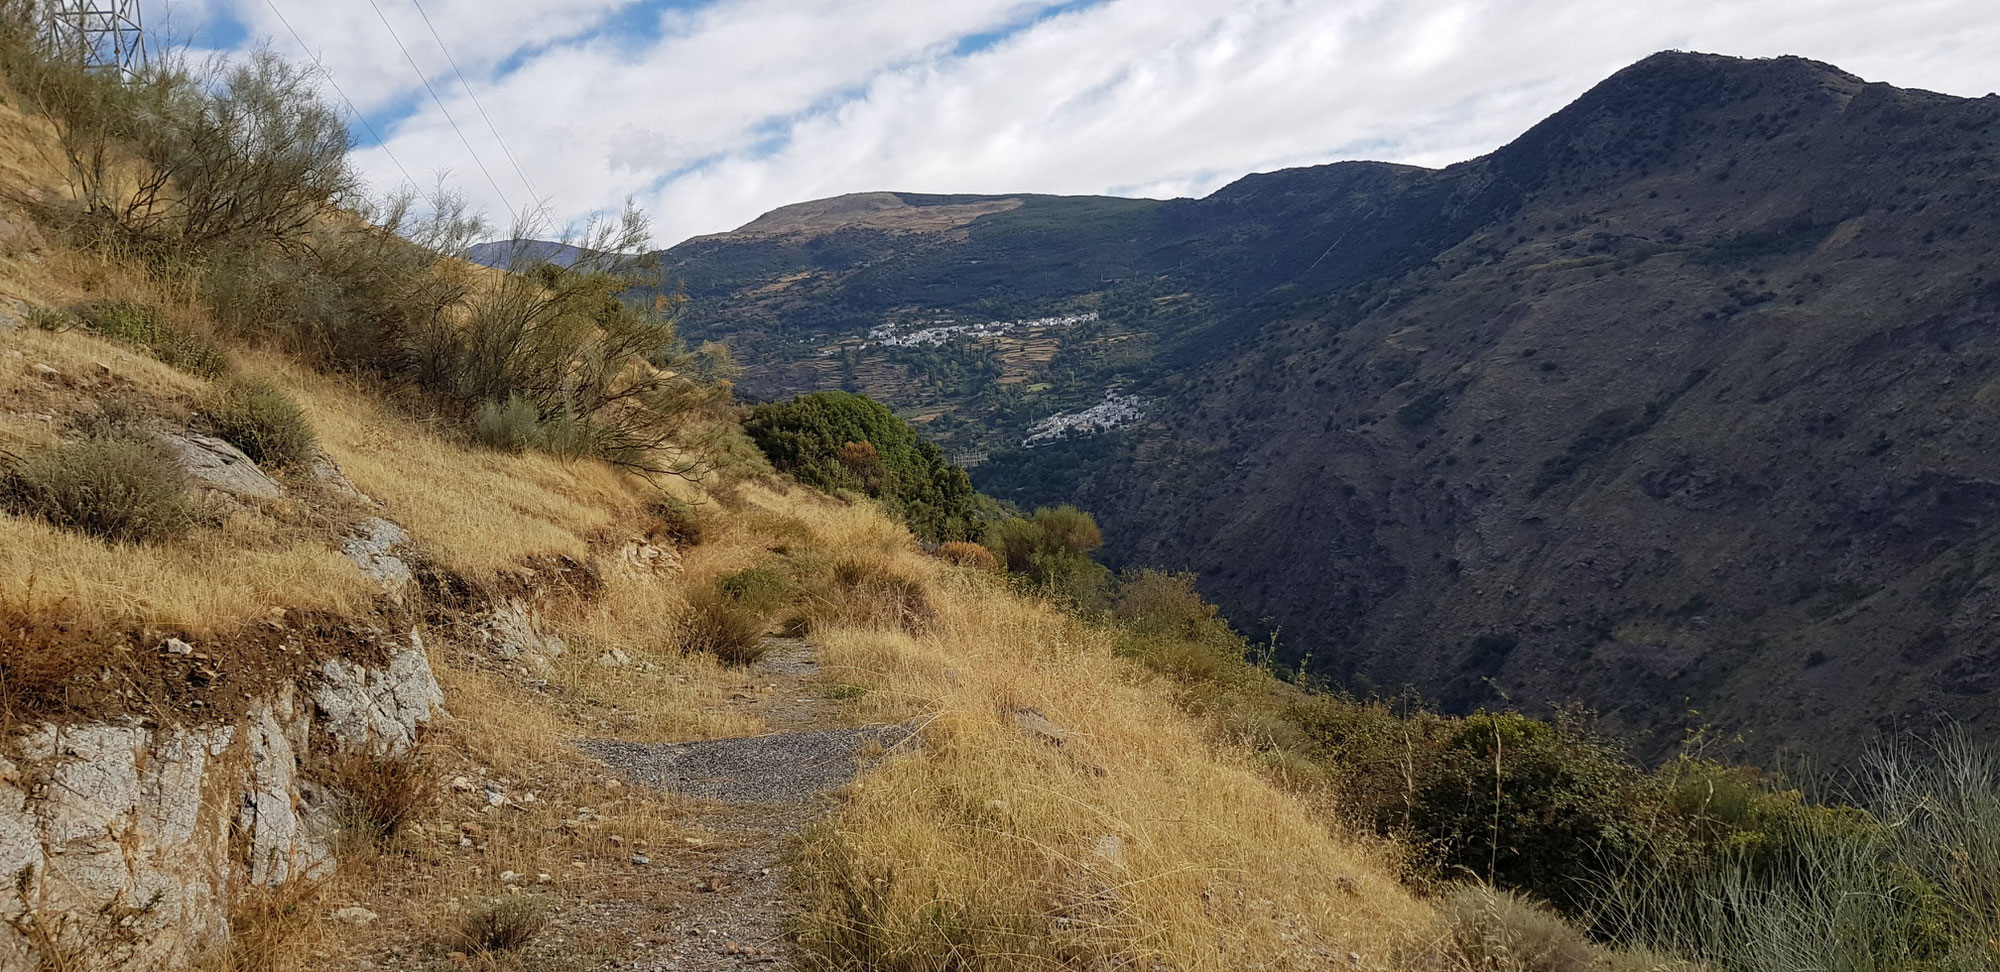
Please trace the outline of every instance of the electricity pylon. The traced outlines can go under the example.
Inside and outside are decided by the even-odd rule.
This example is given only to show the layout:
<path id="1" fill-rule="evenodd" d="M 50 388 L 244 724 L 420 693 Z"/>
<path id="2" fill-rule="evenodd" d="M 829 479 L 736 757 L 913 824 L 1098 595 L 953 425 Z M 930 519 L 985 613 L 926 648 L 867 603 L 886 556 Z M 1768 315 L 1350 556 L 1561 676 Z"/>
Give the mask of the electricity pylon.
<path id="1" fill-rule="evenodd" d="M 45 0 L 50 39 L 58 52 L 76 59 L 90 69 L 114 71 L 129 78 L 147 66 L 147 55 L 139 0 Z"/>

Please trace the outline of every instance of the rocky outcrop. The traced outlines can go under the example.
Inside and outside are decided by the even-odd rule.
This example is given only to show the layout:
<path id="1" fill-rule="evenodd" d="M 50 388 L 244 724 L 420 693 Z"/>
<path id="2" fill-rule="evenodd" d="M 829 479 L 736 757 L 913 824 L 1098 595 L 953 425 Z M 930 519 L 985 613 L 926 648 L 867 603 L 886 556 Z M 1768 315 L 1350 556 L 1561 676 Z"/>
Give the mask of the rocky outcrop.
<path id="1" fill-rule="evenodd" d="M 388 593 L 400 595 L 413 582 L 413 573 L 408 563 L 394 551 L 409 542 L 409 535 L 393 522 L 379 517 L 371 517 L 357 525 L 354 533 L 342 543 L 342 553 L 364 573 L 379 584 Z"/>
<path id="2" fill-rule="evenodd" d="M 410 646 L 393 651 L 386 667 L 371 668 L 341 659 L 328 659 L 320 669 L 321 679 L 312 695 L 324 730 L 342 750 L 374 756 L 400 756 L 413 749 L 419 731 L 443 701 L 443 694 L 431 669 L 418 632 L 412 630 Z"/>
<path id="3" fill-rule="evenodd" d="M 526 599 L 508 596 L 500 600 L 474 622 L 474 629 L 478 637 L 497 658 L 541 673 L 546 672 L 552 662 L 566 651 L 567 647 L 563 639 L 546 631 L 539 611 Z"/>
<path id="4" fill-rule="evenodd" d="M 167 727 L 134 719 L 36 727 L 7 741 L 0 770 L 0 969 L 62 967 L 66 956 L 89 955 L 97 969 L 150 969 L 185 965 L 191 952 L 228 936 L 228 903 L 237 892 L 330 873 L 339 795 L 309 777 L 312 765 L 351 755 L 395 756 L 407 753 L 443 698 L 415 631 L 405 646 L 390 645 L 386 665 L 329 658 L 302 687 L 289 684 L 229 724 Z"/>
<path id="5" fill-rule="evenodd" d="M 159 440 L 187 470 L 196 482 L 208 489 L 234 497 L 273 501 L 282 495 L 278 484 L 267 475 L 242 451 L 224 440 L 210 436 L 195 434 L 168 434 L 160 436 Z"/>
<path id="6" fill-rule="evenodd" d="M 651 537 L 638 536 L 627 539 L 619 546 L 612 562 L 616 569 L 638 576 L 647 577 L 669 577 L 679 575 L 682 570 L 682 557 L 674 546 L 657 544 Z"/>

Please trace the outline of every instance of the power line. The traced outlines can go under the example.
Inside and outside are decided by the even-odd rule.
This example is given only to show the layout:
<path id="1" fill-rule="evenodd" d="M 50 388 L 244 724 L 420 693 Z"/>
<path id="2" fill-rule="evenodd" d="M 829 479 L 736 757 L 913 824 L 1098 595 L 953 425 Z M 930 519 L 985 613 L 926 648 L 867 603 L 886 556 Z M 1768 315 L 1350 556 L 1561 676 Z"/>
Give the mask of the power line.
<path id="1" fill-rule="evenodd" d="M 385 26 L 426 89 L 478 167 L 517 223 L 520 219 L 520 215 L 485 165 L 477 152 L 449 112 L 427 77 L 418 65 L 385 15 L 376 0 L 369 0 L 371 6 Z"/>
<path id="2" fill-rule="evenodd" d="M 530 193 L 531 202 L 541 197 L 496 126 L 477 98 L 471 86 L 457 64 L 444 41 L 418 0 L 410 0 L 429 29 L 468 96 L 494 136 L 516 173 Z"/>
<path id="3" fill-rule="evenodd" d="M 321 61 L 272 0 L 266 0 L 266 4 L 299 44 L 304 52 L 320 70 L 356 119 L 360 121 L 377 145 L 398 169 L 413 188 L 419 185 L 387 146 L 387 142 L 376 131 L 365 115 L 360 112 L 338 84 L 332 73 Z"/>

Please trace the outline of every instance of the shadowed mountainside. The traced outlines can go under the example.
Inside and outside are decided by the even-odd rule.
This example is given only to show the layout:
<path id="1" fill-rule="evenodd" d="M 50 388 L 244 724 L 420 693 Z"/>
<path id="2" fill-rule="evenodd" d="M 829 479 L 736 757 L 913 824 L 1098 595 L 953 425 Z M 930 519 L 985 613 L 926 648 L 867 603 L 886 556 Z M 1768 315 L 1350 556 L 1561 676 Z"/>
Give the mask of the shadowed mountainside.
<path id="1" fill-rule="evenodd" d="M 697 301 L 690 334 L 727 338 L 778 362 L 753 374 L 746 387 L 770 395 L 844 385 L 877 394 L 959 453 L 994 453 L 975 473 L 983 487 L 1023 501 L 1079 500 L 1102 518 L 1115 560 L 1195 569 L 1229 615 L 1279 633 L 1281 655 L 1358 689 L 1412 686 L 1453 708 L 1582 700 L 1665 749 L 1693 722 L 1744 732 L 1753 753 L 1787 742 L 1842 753 L 1878 729 L 1947 714 L 1985 728 L 1999 684 L 2000 461 L 1994 447 L 2000 284 L 1992 241 L 2000 236 L 2000 98 L 1964 99 L 1876 84 L 1799 57 L 1754 61 L 1670 52 L 1629 67 L 1492 155 L 1439 170 L 1353 162 L 1247 177 L 1202 200 L 895 195 L 909 207 L 986 205 L 998 211 L 904 229 L 830 222 L 788 236 L 721 234 L 666 251 L 668 271 Z M 1141 395 L 1147 419 L 1116 433 L 1027 450 L 1006 448 L 1036 419 L 1098 399 L 1109 389 Z M 902 321 L 990 321 L 1095 310 L 1089 324 L 904 348 L 865 345 L 867 330 Z"/>

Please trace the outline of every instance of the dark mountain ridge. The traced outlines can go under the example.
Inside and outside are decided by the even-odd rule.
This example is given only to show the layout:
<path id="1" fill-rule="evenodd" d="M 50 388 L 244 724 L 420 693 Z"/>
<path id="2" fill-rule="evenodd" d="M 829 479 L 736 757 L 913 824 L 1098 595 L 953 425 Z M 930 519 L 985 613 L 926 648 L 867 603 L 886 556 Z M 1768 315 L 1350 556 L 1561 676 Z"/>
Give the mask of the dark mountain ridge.
<path id="1" fill-rule="evenodd" d="M 695 300 L 690 334 L 734 340 L 757 367 L 748 389 L 772 395 L 839 385 L 873 392 L 948 443 L 984 450 L 1038 418 L 1119 389 L 1146 398 L 1144 424 L 1058 447 L 1002 451 L 975 472 L 982 484 L 1025 500 L 1078 499 L 1102 518 L 1117 561 L 1196 569 L 1230 616 L 1275 633 L 1288 660 L 1360 690 L 1412 686 L 1453 708 L 1582 700 L 1663 750 L 1691 723 L 1724 727 L 1753 752 L 1784 743 L 1842 752 L 1879 728 L 1947 713 L 1989 733 L 2000 672 L 2000 454 L 1994 447 L 2000 352 L 2000 98 L 1964 99 L 1870 83 L 1815 61 L 1662 53 L 1623 70 L 1495 153 L 1440 170 L 1350 162 L 1250 176 L 1200 200 L 892 195 L 910 209 L 978 204 L 982 211 L 907 227 L 824 222 L 788 236 L 710 237 L 666 251 L 665 262 Z M 1027 317 L 1068 310 L 1098 314 L 1088 326 L 916 348 L 885 348 L 859 337 L 889 321 Z"/>

